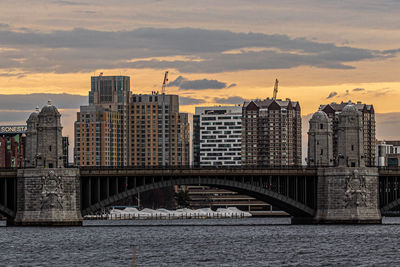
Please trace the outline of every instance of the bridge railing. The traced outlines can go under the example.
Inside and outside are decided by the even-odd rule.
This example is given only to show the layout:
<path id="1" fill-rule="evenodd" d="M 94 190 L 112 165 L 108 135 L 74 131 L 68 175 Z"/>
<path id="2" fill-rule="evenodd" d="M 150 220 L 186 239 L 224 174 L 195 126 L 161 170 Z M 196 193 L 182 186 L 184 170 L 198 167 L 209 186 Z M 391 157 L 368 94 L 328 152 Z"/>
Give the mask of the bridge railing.
<path id="1" fill-rule="evenodd" d="M 301 166 L 208 166 L 200 167 L 190 166 L 184 165 L 186 166 L 77 166 L 77 168 L 88 170 L 97 170 L 112 169 L 145 170 L 155 170 L 153 169 L 162 170 L 171 170 L 175 169 L 180 170 L 221 170 L 219 169 L 228 170 L 264 170 L 266 169 L 297 170 L 301 169 L 306 170 L 315 170 L 315 167 Z"/>
<path id="2" fill-rule="evenodd" d="M 293 169 L 314 170 L 320 167 L 324 167 L 325 166 L 311 167 L 306 165 L 288 166 L 282 165 L 284 166 L 263 166 L 259 165 L 255 166 L 201 166 L 203 167 L 186 165 L 178 166 L 157 166 L 159 165 L 153 166 L 74 166 L 70 165 L 63 168 L 68 168 L 91 169 L 95 170 L 102 169 L 127 169 L 144 170 L 149 169 L 147 170 L 157 169 L 161 170 L 163 169 L 168 170 L 175 169 L 198 170 L 209 170 L 222 169 L 233 170 L 237 169 L 252 170 L 278 169 L 286 169 L 290 170 Z M 384 166 L 382 167 L 374 166 L 380 170 L 385 170 L 400 171 L 400 166 Z M 9 171 L 15 171 L 15 170 L 28 168 L 30 167 L 0 167 L 0 170 Z"/>

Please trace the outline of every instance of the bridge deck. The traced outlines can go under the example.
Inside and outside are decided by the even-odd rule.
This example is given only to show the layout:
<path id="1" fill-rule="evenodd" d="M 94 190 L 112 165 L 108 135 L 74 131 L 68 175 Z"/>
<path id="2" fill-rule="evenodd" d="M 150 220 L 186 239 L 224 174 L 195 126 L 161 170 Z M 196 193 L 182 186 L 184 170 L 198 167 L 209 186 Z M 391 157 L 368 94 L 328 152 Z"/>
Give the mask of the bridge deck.
<path id="1" fill-rule="evenodd" d="M 80 176 L 122 176 L 151 175 L 166 175 L 171 176 L 178 175 L 180 176 L 187 175 L 191 176 L 196 175 L 217 175 L 215 176 L 224 175 L 234 175 L 236 176 L 241 175 L 245 176 L 254 175 L 261 176 L 265 175 L 280 176 L 313 176 L 317 175 L 317 170 L 313 168 L 290 168 L 286 169 L 274 168 L 263 169 L 231 168 L 175 168 L 171 169 L 155 168 L 91 168 L 80 168 Z"/>

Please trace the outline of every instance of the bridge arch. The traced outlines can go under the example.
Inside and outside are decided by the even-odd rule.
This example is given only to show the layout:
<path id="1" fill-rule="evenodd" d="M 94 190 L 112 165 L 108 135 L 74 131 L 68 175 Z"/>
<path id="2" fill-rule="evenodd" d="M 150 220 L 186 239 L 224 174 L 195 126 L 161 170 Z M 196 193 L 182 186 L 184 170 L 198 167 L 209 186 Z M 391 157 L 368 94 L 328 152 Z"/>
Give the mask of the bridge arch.
<path id="1" fill-rule="evenodd" d="M 266 202 L 283 210 L 296 217 L 313 217 L 315 212 L 314 209 L 306 205 L 287 196 L 257 185 L 230 180 L 207 178 L 197 177 L 199 178 L 179 178 L 142 185 L 110 196 L 96 203 L 93 203 L 82 211 L 83 216 L 108 206 L 116 202 L 143 192 L 166 187 L 171 187 L 175 185 L 202 185 L 211 186 L 234 191 L 245 194 Z"/>

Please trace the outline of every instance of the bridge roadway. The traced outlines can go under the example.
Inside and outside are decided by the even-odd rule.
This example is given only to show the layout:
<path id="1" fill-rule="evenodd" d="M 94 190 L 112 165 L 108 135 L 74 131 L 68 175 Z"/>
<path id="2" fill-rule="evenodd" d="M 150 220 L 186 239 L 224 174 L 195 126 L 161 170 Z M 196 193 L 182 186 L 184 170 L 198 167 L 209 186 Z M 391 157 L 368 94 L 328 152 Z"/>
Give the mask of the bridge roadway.
<path id="1" fill-rule="evenodd" d="M 315 213 L 317 201 L 317 169 L 301 167 L 297 168 L 172 168 L 148 168 L 82 167 L 79 172 L 81 185 L 80 189 L 82 215 L 90 214 L 113 203 L 146 191 L 177 185 L 207 185 L 227 189 L 251 196 L 280 208 L 295 217 L 305 217 L 311 218 Z M 380 207 L 383 214 L 400 211 L 400 168 L 379 169 L 379 185 Z M 10 219 L 15 217 L 17 196 L 16 185 L 17 169 L 0 169 L 0 213 Z"/>

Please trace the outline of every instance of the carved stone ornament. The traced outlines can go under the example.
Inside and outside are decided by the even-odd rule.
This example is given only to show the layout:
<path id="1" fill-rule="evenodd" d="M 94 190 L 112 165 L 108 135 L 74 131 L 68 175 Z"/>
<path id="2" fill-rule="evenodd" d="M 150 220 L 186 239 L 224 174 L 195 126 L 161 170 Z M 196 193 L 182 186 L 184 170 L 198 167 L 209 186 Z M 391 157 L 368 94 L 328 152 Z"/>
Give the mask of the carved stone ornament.
<path id="1" fill-rule="evenodd" d="M 50 171 L 47 175 L 42 177 L 42 182 L 41 205 L 41 210 L 63 209 L 63 187 L 62 178 L 54 173 L 54 171 Z"/>
<path id="2" fill-rule="evenodd" d="M 365 177 L 359 175 L 358 170 L 354 170 L 353 174 L 350 176 L 346 177 L 346 182 L 345 180 L 346 185 L 345 190 L 344 207 L 346 208 L 350 207 L 348 208 L 363 206 L 367 206 L 366 200 L 367 196 L 367 192 L 366 183 Z"/>

